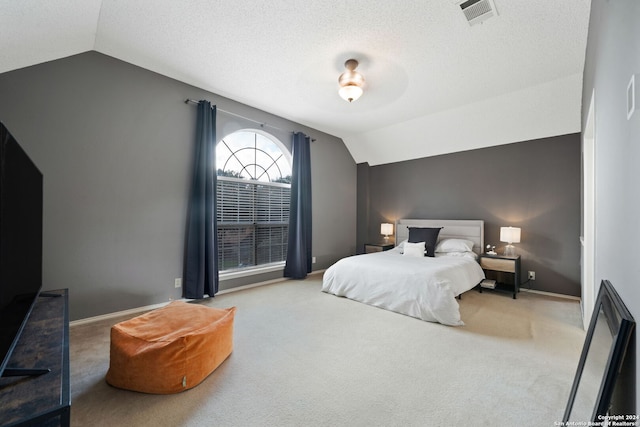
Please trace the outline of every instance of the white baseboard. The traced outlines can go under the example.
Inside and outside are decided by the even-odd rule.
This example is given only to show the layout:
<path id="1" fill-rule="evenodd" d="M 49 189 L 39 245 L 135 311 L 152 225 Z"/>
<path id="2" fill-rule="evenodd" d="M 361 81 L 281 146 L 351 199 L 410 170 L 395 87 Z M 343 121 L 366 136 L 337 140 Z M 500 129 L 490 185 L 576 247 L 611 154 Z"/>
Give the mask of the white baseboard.
<path id="1" fill-rule="evenodd" d="M 253 288 L 267 285 L 281 282 L 288 279 L 284 278 L 280 278 L 276 279 L 273 279 L 246 285 L 235 287 L 228 289 L 222 290 L 217 293 L 217 295 L 221 295 L 237 291 L 249 289 Z"/>
<path id="2" fill-rule="evenodd" d="M 126 315 L 134 315 L 138 313 L 163 307 L 173 301 L 173 300 L 167 302 L 130 309 L 76 320 L 70 322 L 69 325 L 72 326 L 86 324 L 98 321 L 105 320 Z M 263 286 L 280 282 L 290 279 L 284 278 L 279 278 L 247 285 L 241 286 L 219 291 L 217 295 L 220 295 L 242 290 Z M 312 271 L 309 275 L 315 275 L 323 273 L 325 270 L 320 270 Z M 190 300 L 182 298 L 177 301 L 190 301 Z"/>
<path id="3" fill-rule="evenodd" d="M 549 292 L 530 289 L 524 288 L 520 288 L 520 291 L 528 292 L 554 297 L 567 299 L 579 301 L 582 299 L 579 297 L 568 295 Z"/>
<path id="4" fill-rule="evenodd" d="M 220 295 L 237 291 L 248 289 L 280 282 L 291 279 L 284 278 L 278 278 L 246 285 L 235 287 L 228 289 L 219 291 L 216 295 Z M 326 270 L 325 269 L 321 270 L 312 271 L 309 275 L 310 276 L 322 273 Z"/>
<path id="5" fill-rule="evenodd" d="M 80 325 L 113 318 L 126 315 L 133 315 L 145 311 L 147 311 L 163 307 L 173 301 L 167 301 L 169 302 L 162 303 L 130 309 L 86 318 L 70 321 L 69 325 L 71 326 Z M 186 301 L 185 299 L 179 299 L 182 301 Z"/>

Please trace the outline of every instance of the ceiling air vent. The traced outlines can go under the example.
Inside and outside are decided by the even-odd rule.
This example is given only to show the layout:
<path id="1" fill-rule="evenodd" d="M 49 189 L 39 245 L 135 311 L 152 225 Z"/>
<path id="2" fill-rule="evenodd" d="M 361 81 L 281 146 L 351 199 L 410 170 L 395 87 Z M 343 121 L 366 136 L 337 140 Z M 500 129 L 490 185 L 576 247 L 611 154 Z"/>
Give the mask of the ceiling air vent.
<path id="1" fill-rule="evenodd" d="M 474 25 L 480 23 L 493 16 L 498 15 L 493 0 L 453 0 L 461 9 L 470 25 Z"/>

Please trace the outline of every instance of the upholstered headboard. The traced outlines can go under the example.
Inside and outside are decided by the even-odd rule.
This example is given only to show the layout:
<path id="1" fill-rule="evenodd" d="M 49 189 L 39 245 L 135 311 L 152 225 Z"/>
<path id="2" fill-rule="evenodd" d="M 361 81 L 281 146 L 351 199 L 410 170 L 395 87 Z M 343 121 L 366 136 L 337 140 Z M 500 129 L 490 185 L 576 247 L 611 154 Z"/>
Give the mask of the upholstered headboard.
<path id="1" fill-rule="evenodd" d="M 480 254 L 484 251 L 484 220 L 441 220 L 419 219 L 400 219 L 396 221 L 395 235 L 396 233 L 396 245 L 407 239 L 408 239 L 408 227 L 443 227 L 439 234 L 438 241 L 448 238 L 455 238 L 471 240 L 474 242 L 473 252 Z"/>

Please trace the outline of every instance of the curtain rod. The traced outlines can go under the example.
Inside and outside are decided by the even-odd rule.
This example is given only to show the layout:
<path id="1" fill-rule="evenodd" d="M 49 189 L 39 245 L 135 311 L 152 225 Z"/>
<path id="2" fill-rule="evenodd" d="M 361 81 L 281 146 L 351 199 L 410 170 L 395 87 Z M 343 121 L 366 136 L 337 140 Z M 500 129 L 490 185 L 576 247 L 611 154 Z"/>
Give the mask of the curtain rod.
<path id="1" fill-rule="evenodd" d="M 295 133 L 286 129 L 279 128 L 279 127 L 255 120 L 232 112 L 217 108 L 217 111 L 230 115 L 259 124 L 261 128 L 267 127 L 271 127 L 271 128 L 286 132 Z M 201 102 L 187 98 L 184 102 L 187 104 L 195 104 L 197 105 Z M 315 142 L 316 140 L 312 138 L 310 142 Z"/>

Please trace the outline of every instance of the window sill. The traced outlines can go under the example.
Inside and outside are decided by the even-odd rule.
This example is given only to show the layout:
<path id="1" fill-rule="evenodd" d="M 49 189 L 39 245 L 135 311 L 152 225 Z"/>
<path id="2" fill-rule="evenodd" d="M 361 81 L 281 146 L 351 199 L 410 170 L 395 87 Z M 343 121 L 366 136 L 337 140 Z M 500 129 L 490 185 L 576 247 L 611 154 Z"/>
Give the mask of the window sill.
<path id="1" fill-rule="evenodd" d="M 219 280 L 221 281 L 238 278 L 276 271 L 280 270 L 281 272 L 284 268 L 286 262 L 280 262 L 263 266 L 253 267 L 243 269 L 239 269 L 226 272 L 219 272 Z"/>

